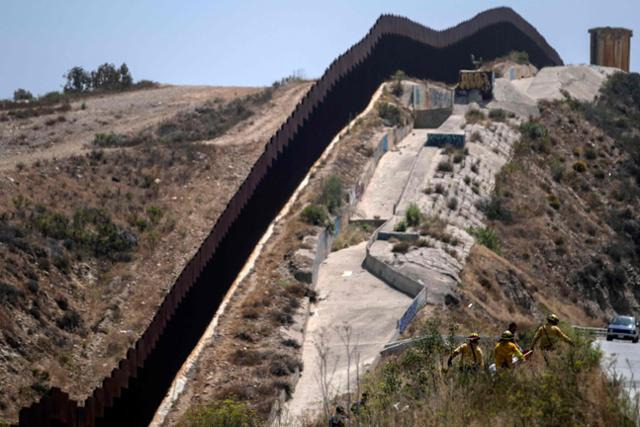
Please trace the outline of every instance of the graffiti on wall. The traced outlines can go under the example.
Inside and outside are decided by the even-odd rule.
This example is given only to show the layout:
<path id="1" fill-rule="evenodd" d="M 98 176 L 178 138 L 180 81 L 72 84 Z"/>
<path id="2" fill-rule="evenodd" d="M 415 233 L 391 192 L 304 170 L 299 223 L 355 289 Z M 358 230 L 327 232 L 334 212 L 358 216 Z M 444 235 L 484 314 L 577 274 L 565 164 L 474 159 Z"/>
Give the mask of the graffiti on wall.
<path id="1" fill-rule="evenodd" d="M 459 74 L 459 80 L 455 92 L 456 97 L 464 97 L 474 92 L 479 93 L 484 100 L 490 99 L 492 96 L 494 77 L 493 72 L 489 71 L 469 70 L 461 70 Z"/>
<path id="2" fill-rule="evenodd" d="M 439 147 L 450 146 L 458 148 L 463 148 L 465 143 L 465 135 L 461 133 L 460 134 L 448 133 L 430 133 L 428 136 L 426 146 L 435 147 Z"/>

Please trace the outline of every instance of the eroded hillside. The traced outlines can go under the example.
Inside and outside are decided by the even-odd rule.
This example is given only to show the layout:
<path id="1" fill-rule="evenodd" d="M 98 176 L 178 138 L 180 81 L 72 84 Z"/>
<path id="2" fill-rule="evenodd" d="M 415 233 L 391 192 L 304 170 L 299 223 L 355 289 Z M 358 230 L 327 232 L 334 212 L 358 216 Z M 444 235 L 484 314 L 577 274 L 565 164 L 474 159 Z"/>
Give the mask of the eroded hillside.
<path id="1" fill-rule="evenodd" d="M 18 118 L 10 116 L 1 123 L 0 230 L 0 419 L 15 420 L 20 407 L 28 405 L 51 386 L 58 386 L 80 400 L 97 385 L 143 331 L 166 292 L 207 233 L 264 148 L 265 143 L 309 88 L 309 82 L 293 82 L 274 89 L 194 88 L 164 88 L 91 98 L 72 104 L 62 118 L 52 117 Z"/>

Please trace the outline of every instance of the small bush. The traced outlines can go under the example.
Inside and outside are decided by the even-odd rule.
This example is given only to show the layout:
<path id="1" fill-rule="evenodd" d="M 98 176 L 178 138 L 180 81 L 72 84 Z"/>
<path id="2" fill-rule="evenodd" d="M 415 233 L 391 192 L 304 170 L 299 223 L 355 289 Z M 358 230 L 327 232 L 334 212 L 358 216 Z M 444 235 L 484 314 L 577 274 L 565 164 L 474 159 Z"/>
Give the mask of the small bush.
<path id="1" fill-rule="evenodd" d="M 418 240 L 418 247 L 422 248 L 425 247 L 432 247 L 432 246 L 428 240 L 423 238 L 422 238 Z"/>
<path id="2" fill-rule="evenodd" d="M 400 241 L 402 242 L 395 243 L 392 248 L 392 252 L 397 253 L 406 254 L 409 250 L 411 248 L 411 244 L 410 243 L 405 241 Z"/>
<path id="3" fill-rule="evenodd" d="M 30 91 L 20 88 L 16 90 L 15 89 L 13 96 L 14 101 L 28 101 L 33 100 L 34 97 Z"/>
<path id="4" fill-rule="evenodd" d="M 438 183 L 435 187 L 435 192 L 436 194 L 445 195 L 447 194 L 447 192 L 443 184 L 442 183 Z"/>
<path id="5" fill-rule="evenodd" d="M 216 401 L 203 405 L 194 406 L 189 409 L 181 420 L 180 425 L 188 427 L 208 427 L 213 426 L 236 427 L 256 427 L 261 425 L 262 421 L 252 409 L 245 403 L 227 399 L 228 400 Z"/>
<path id="6" fill-rule="evenodd" d="M 552 194 L 547 197 L 547 199 L 549 204 L 553 209 L 558 210 L 560 209 L 561 205 L 559 198 L 555 195 Z"/>
<path id="7" fill-rule="evenodd" d="M 407 228 L 407 224 L 406 224 L 405 220 L 401 220 L 397 222 L 394 227 L 394 231 L 399 232 L 405 232 Z"/>
<path id="8" fill-rule="evenodd" d="M 475 131 L 471 134 L 470 138 L 470 142 L 482 142 L 482 138 L 481 134 L 477 131 Z"/>
<path id="9" fill-rule="evenodd" d="M 493 120 L 494 121 L 500 122 L 504 122 L 507 118 L 507 114 L 505 110 L 501 109 L 491 109 L 489 112 L 489 118 Z"/>
<path id="10" fill-rule="evenodd" d="M 131 138 L 127 136 L 119 134 L 113 133 L 100 133 L 96 134 L 92 143 L 93 145 L 101 148 L 116 147 L 124 147 L 136 145 L 142 142 L 142 140 L 137 138 Z"/>
<path id="11" fill-rule="evenodd" d="M 505 205 L 507 201 L 502 197 L 495 194 L 490 199 L 480 202 L 477 207 L 486 215 L 488 219 L 493 220 L 497 220 L 508 223 L 512 221 L 512 214 Z"/>
<path id="12" fill-rule="evenodd" d="M 547 129 L 541 124 L 535 121 L 529 121 L 521 124 L 519 129 L 522 135 L 529 139 L 534 140 L 544 137 L 548 135 Z"/>
<path id="13" fill-rule="evenodd" d="M 305 222 L 312 225 L 322 226 L 326 225 L 329 221 L 329 217 L 327 212 L 324 206 L 319 205 L 315 204 L 310 204 L 305 207 L 301 213 L 301 219 Z"/>
<path id="14" fill-rule="evenodd" d="M 4 282 L 0 282 L 0 303 L 3 305 L 16 305 L 20 299 L 24 296 L 22 292 L 17 289 L 13 286 Z"/>
<path id="15" fill-rule="evenodd" d="M 468 124 L 474 124 L 482 121 L 486 119 L 485 115 L 482 111 L 474 109 L 470 109 L 466 112 L 465 117 L 465 119 Z"/>
<path id="16" fill-rule="evenodd" d="M 406 74 L 401 70 L 397 70 L 393 76 L 394 82 L 392 86 L 392 92 L 394 96 L 398 97 L 402 96 L 403 92 L 402 80 L 406 79 Z"/>
<path id="17" fill-rule="evenodd" d="M 513 51 L 509 54 L 508 58 L 515 62 L 519 64 L 527 64 L 530 62 L 528 52 L 524 51 Z"/>
<path id="18" fill-rule="evenodd" d="M 405 213 L 405 221 L 408 226 L 416 226 L 420 224 L 422 217 L 422 213 L 420 209 L 416 203 L 411 203 L 407 209 Z"/>
<path id="19" fill-rule="evenodd" d="M 458 206 L 458 199 L 455 197 L 453 197 L 448 200 L 447 207 L 451 210 L 456 210 Z"/>
<path id="20" fill-rule="evenodd" d="M 579 173 L 585 172 L 587 168 L 587 166 L 585 162 L 581 160 L 579 160 L 574 163 L 572 167 L 574 168 L 572 169 Z"/>
<path id="21" fill-rule="evenodd" d="M 498 254 L 500 253 L 500 241 L 495 230 L 487 227 L 472 227 L 467 230 L 469 234 L 473 236 L 477 243 L 481 244 Z"/>
<path id="22" fill-rule="evenodd" d="M 439 162 L 437 169 L 440 172 L 452 172 L 454 168 L 452 163 L 449 161 L 443 161 Z"/>
<path id="23" fill-rule="evenodd" d="M 378 114 L 381 119 L 386 126 L 394 126 L 399 127 L 404 125 L 404 120 L 402 115 L 402 111 L 396 106 L 392 104 L 386 102 L 382 102 L 378 104 Z"/>
<path id="24" fill-rule="evenodd" d="M 464 156 L 463 152 L 459 151 L 457 151 L 453 156 L 453 162 L 454 164 L 458 164 L 462 162 L 464 160 Z"/>
<path id="25" fill-rule="evenodd" d="M 73 332 L 77 331 L 81 329 L 82 323 L 82 319 L 78 313 L 72 310 L 70 310 L 65 312 L 65 313 L 61 318 L 56 321 L 57 326 L 62 329 L 68 332 Z"/>
<path id="26" fill-rule="evenodd" d="M 342 205 L 343 189 L 343 185 L 341 180 L 337 175 L 332 175 L 325 181 L 323 183 L 320 196 L 318 198 L 317 203 L 326 206 L 329 212 L 335 214 Z"/>

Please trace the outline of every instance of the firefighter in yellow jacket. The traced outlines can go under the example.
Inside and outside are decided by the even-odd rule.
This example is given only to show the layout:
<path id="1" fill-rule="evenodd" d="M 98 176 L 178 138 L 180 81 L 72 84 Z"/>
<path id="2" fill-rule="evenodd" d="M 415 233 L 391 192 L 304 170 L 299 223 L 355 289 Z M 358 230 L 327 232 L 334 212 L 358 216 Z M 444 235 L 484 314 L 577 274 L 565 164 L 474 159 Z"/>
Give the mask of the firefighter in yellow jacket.
<path id="1" fill-rule="evenodd" d="M 496 345 L 494 350 L 495 364 L 496 368 L 513 368 L 513 357 L 517 357 L 520 361 L 524 361 L 526 359 L 514 341 L 514 334 L 508 330 L 503 332 L 499 341 Z"/>
<path id="2" fill-rule="evenodd" d="M 479 345 L 479 337 L 478 333 L 472 333 L 467 338 L 467 342 L 457 347 L 449 357 L 447 363 L 448 367 L 452 367 L 452 362 L 455 357 L 460 356 L 460 370 L 466 371 L 469 370 L 476 370 L 484 367 L 484 362 L 483 353 Z"/>
<path id="3" fill-rule="evenodd" d="M 547 318 L 547 324 L 540 326 L 534 336 L 531 347 L 533 349 L 539 341 L 539 348 L 543 350 L 553 350 L 556 341 L 561 340 L 569 344 L 573 345 L 573 341 L 565 334 L 562 331 L 558 326 L 559 320 L 555 314 L 550 314 Z"/>

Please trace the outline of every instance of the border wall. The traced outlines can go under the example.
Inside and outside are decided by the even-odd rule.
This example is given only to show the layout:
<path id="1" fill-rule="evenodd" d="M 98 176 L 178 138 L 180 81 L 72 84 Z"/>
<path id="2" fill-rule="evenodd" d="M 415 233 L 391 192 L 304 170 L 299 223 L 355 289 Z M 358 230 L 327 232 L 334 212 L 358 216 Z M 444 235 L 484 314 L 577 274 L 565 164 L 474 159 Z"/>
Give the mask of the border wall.
<path id="1" fill-rule="evenodd" d="M 489 59 L 504 55 L 513 50 L 527 50 L 531 62 L 538 67 L 563 64 L 559 55 L 531 25 L 510 8 L 498 8 L 484 12 L 465 22 L 443 31 L 432 30 L 405 18 L 391 15 L 381 16 L 363 39 L 333 61 L 323 75 L 310 89 L 286 121 L 268 142 L 263 152 L 220 216 L 193 258 L 186 265 L 141 337 L 97 389 L 83 402 L 77 402 L 56 387 L 29 407 L 21 409 L 19 423 L 24 426 L 60 426 L 147 425 L 176 374 L 208 325 L 224 295 L 262 235 L 313 164 L 340 129 L 364 108 L 379 85 L 399 68 L 409 75 L 452 83 L 457 80 L 459 69 L 471 67 L 470 54 Z"/>

